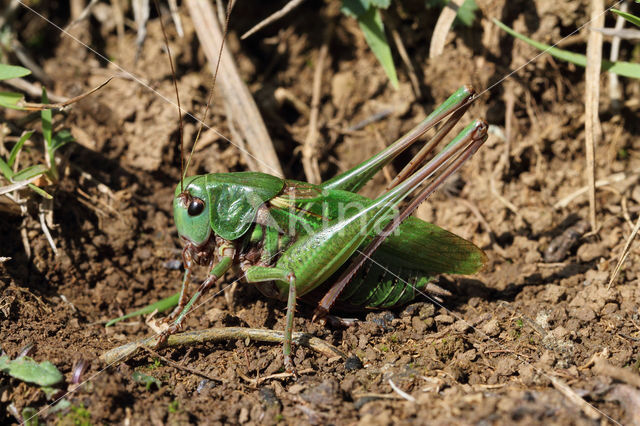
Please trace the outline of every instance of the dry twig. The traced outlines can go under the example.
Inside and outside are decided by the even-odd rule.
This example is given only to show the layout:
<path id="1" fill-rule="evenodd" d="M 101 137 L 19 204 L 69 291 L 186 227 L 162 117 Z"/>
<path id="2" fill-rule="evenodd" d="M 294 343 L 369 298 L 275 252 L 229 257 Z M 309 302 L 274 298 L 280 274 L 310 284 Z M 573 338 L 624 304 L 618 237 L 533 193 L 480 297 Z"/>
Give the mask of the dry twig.
<path id="1" fill-rule="evenodd" d="M 283 343 L 285 334 L 281 331 L 236 327 L 227 327 L 225 328 L 213 328 L 182 333 L 169 336 L 166 346 L 170 347 L 208 342 L 214 342 L 232 340 L 243 340 L 247 339 L 256 341 L 276 343 Z M 100 356 L 100 360 L 108 364 L 113 364 L 122 362 L 131 357 L 142 347 L 155 347 L 159 336 L 155 336 L 120 346 L 104 353 Z M 339 349 L 328 343 L 307 333 L 295 332 L 292 337 L 295 344 L 306 347 L 330 357 L 339 356 L 343 359 L 347 358 L 346 354 Z"/>
<path id="2" fill-rule="evenodd" d="M 568 400 L 579 407 L 583 412 L 586 416 L 594 420 L 597 420 L 601 418 L 601 413 L 588 403 L 580 396 L 569 386 L 560 379 L 552 376 L 548 376 L 553 384 L 554 388 L 564 395 Z"/>
<path id="3" fill-rule="evenodd" d="M 617 277 L 621 269 L 623 264 L 626 260 L 630 252 L 631 245 L 637 234 L 640 229 L 640 219 L 639 217 L 629 237 L 626 242 L 614 271 L 608 284 L 608 289 L 613 284 Z"/>
<path id="4" fill-rule="evenodd" d="M 291 0 L 281 9 L 275 12 L 257 24 L 249 30 L 242 35 L 241 38 L 243 40 L 247 38 L 256 32 L 268 25 L 276 21 L 284 16 L 301 4 L 305 0 Z"/>
<path id="5" fill-rule="evenodd" d="M 585 109 L 585 136 L 587 168 L 586 172 L 588 180 L 589 190 L 589 208 L 591 229 L 595 232 L 598 230 L 596 214 L 595 181 L 595 147 L 601 134 L 601 126 L 598 114 L 599 90 L 599 81 L 602 59 L 602 45 L 603 37 L 601 33 L 594 31 L 590 31 L 587 44 L 586 86 Z M 604 0 L 591 0 L 591 12 L 592 26 L 602 27 L 604 24 Z"/>
<path id="6" fill-rule="evenodd" d="M 302 151 L 302 161 L 305 174 L 309 182 L 315 184 L 321 183 L 321 179 L 318 161 L 318 139 L 319 135 L 318 126 L 318 121 L 324 64 L 328 54 L 328 48 L 333 28 L 329 28 L 319 52 L 316 67 L 314 74 L 310 117 L 307 136 L 305 139 Z"/>

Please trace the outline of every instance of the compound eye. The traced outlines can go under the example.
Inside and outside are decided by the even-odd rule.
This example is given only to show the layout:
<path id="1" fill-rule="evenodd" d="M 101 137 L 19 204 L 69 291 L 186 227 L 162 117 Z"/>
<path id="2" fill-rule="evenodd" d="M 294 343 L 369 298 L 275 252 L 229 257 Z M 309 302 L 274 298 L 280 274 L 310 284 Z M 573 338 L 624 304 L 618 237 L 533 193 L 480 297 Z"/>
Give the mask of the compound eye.
<path id="1" fill-rule="evenodd" d="M 202 213 L 204 209 L 205 205 L 204 201 L 202 199 L 196 198 L 194 197 L 190 203 L 187 210 L 189 216 L 196 216 Z"/>

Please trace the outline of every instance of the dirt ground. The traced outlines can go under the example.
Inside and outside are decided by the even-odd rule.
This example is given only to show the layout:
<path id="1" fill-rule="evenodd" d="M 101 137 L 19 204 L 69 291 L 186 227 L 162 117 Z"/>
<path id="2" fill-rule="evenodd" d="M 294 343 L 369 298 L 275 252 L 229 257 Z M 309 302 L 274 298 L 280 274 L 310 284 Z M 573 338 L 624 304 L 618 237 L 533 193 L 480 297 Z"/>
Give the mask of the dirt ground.
<path id="1" fill-rule="evenodd" d="M 157 14 L 152 12 L 146 41 L 136 62 L 134 23 L 128 21 L 122 38 L 118 38 L 110 2 L 101 2 L 94 16 L 70 29 L 70 33 L 119 66 L 107 62 L 23 7 L 18 8 L 10 26 L 50 78 L 49 92 L 71 98 L 115 75 L 123 76 L 55 118 L 56 127 L 70 129 L 77 141 L 60 150 L 69 160 L 54 194 L 52 235 L 59 251 L 55 257 L 41 229 L 34 207 L 25 217 L 0 211 L 1 256 L 12 258 L 0 264 L 0 348 L 13 359 L 29 344 L 32 358 L 52 361 L 67 380 L 51 400 L 37 387 L 0 374 L 0 424 L 18 423 L 11 409 L 44 408 L 62 395 L 71 405 L 56 412 L 42 411 L 39 421 L 54 424 L 276 423 L 295 424 L 604 424 L 609 423 L 640 424 L 640 317 L 640 264 L 634 247 L 615 285 L 607 283 L 640 211 L 640 124 L 639 81 L 621 78 L 622 106 L 612 105 L 606 73 L 601 76 L 600 115 L 603 133 L 596 148 L 596 178 L 607 180 L 597 191 L 597 231 L 588 233 L 589 203 L 585 192 L 558 206 L 559 202 L 586 186 L 584 135 L 584 70 L 543 55 L 504 80 L 509 73 L 536 56 L 538 52 L 504 33 L 490 21 L 494 17 L 537 40 L 554 43 L 589 21 L 589 1 L 478 1 L 477 19 L 471 27 L 455 25 L 442 56 L 429 60 L 429 42 L 440 10 L 416 1 L 395 2 L 383 17 L 388 29 L 396 31 L 409 56 L 420 93 L 410 84 L 410 72 L 392 45 L 401 85 L 395 91 L 368 48 L 355 21 L 340 14 L 337 5 L 311 0 L 245 41 L 238 36 L 285 3 L 256 8 L 238 2 L 232 14 L 227 45 L 258 104 L 287 177 L 306 181 L 300 152 L 308 131 L 313 78 L 317 56 L 331 24 L 328 64 L 322 76 L 318 159 L 323 180 L 360 162 L 407 131 L 462 84 L 469 83 L 484 92 L 464 118 L 485 117 L 491 126 L 489 140 L 457 175 L 417 211 L 417 215 L 476 243 L 490 258 L 485 270 L 473 276 L 440 276 L 436 282 L 451 293 L 390 312 L 362 313 L 349 329 L 311 322 L 312 308 L 300 306 L 294 327 L 335 345 L 353 358 L 328 357 L 298 345 L 294 350 L 300 378 L 272 376 L 283 371 L 282 346 L 242 340 L 161 350 L 173 364 L 144 350 L 123 364 L 106 367 L 97 357 L 109 349 L 153 334 L 139 318 L 105 328 L 104 322 L 177 292 L 181 279 L 181 247 L 172 218 L 172 195 L 180 176 L 177 110 L 157 94 L 173 99 L 173 85 Z M 230 325 L 283 330 L 286 305 L 264 298 L 254 287 L 241 283 L 208 300 L 186 320 L 186 331 Z M 207 98 L 211 75 L 185 7 L 180 6 L 184 38 L 167 22 L 183 108 L 199 115 Z M 195 153 L 191 174 L 247 170 L 247 165 L 238 148 L 208 129 Z M 34 8 L 62 28 L 71 21 L 68 2 L 31 2 Z M 231 139 L 223 101 L 217 92 L 207 123 Z M 0 109 L 11 136 L 39 125 L 39 120 L 19 121 L 26 114 Z M 583 28 L 560 45 L 584 53 L 588 34 Z M 621 59 L 639 61 L 637 44 L 622 42 Z M 74 366 L 83 359 L 88 365 L 79 388 L 71 384 Z M 379 176 L 362 192 L 373 196 L 385 186 L 385 176 Z M 189 147 L 197 128 L 194 119 L 186 117 L 185 138 Z M 147 386 L 133 379 L 136 371 L 156 378 L 158 385 Z M 39 161 L 41 140 L 36 135 L 29 157 Z M 209 294 L 214 295 L 234 279 L 230 274 Z M 275 96 L 285 88 L 298 104 Z M 397 172 L 410 157 L 404 156 L 391 166 Z M 569 398 L 563 383 L 587 405 Z M 124 77 L 122 68 L 136 75 L 140 82 Z M 360 124 L 374 116 L 383 117 L 366 126 Z M 613 15 L 606 14 L 607 27 L 615 23 Z"/>

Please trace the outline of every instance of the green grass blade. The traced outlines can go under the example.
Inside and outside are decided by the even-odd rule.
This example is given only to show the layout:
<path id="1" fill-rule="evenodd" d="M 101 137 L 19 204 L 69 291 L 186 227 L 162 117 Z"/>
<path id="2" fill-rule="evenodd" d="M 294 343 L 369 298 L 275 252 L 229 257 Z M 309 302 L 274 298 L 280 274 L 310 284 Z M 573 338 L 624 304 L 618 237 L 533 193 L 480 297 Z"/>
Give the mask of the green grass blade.
<path id="1" fill-rule="evenodd" d="M 73 136 L 69 130 L 64 129 L 57 132 L 54 136 L 53 134 L 51 149 L 52 153 L 56 151 L 63 146 L 69 142 L 74 140 Z"/>
<path id="2" fill-rule="evenodd" d="M 22 94 L 13 92 L 0 92 L 0 106 L 13 109 L 22 110 L 23 108 L 17 105 L 20 100 L 22 100 L 23 96 Z"/>
<path id="3" fill-rule="evenodd" d="M 45 109 L 41 111 L 42 129 L 43 134 L 45 142 L 47 146 L 47 152 L 52 144 L 52 111 L 49 109 Z M 43 86 L 42 93 L 42 104 L 48 104 L 49 102 L 46 92 L 46 90 Z"/>
<path id="4" fill-rule="evenodd" d="M 9 79 L 23 77 L 32 73 L 29 69 L 18 66 L 9 65 L 5 64 L 0 64 L 0 80 L 4 80 Z"/>
<path id="5" fill-rule="evenodd" d="M 13 171 L 9 165 L 2 159 L 0 157 L 0 171 L 8 181 L 12 181 L 13 175 L 14 175 Z"/>
<path id="6" fill-rule="evenodd" d="M 476 18 L 475 14 L 478 9 L 477 3 L 473 0 L 465 0 L 462 5 L 457 12 L 456 19 L 464 25 L 468 27 L 471 27 Z"/>
<path id="7" fill-rule="evenodd" d="M 150 314 L 157 309 L 159 313 L 165 311 L 175 306 L 177 306 L 180 294 L 179 291 L 178 293 L 147 306 L 141 309 L 127 314 L 118 318 L 113 319 L 109 321 L 105 324 L 105 327 L 108 327 L 121 321 L 130 318 L 137 316 Z"/>
<path id="8" fill-rule="evenodd" d="M 44 198 L 49 199 L 53 199 L 53 196 L 48 193 L 41 188 L 33 184 L 28 184 L 28 187 L 38 194 Z"/>
<path id="9" fill-rule="evenodd" d="M 19 140 L 16 144 L 12 149 L 7 163 L 9 167 L 13 167 L 13 166 L 18 154 L 22 148 L 27 139 L 31 137 L 34 131 L 27 131 L 22 134 Z"/>
<path id="10" fill-rule="evenodd" d="M 13 181 L 16 182 L 30 179 L 46 172 L 47 170 L 46 166 L 40 164 L 30 166 L 20 171 L 13 176 Z"/>
<path id="11" fill-rule="evenodd" d="M 620 10 L 615 9 L 611 9 L 612 12 L 622 17 L 628 21 L 629 22 L 635 25 L 640 27 L 640 17 L 634 15 Z"/>
<path id="12" fill-rule="evenodd" d="M 587 60 L 585 55 L 579 54 L 550 46 L 544 43 L 537 42 L 515 31 L 496 19 L 492 21 L 499 27 L 514 37 L 524 41 L 528 44 L 536 48 L 544 51 L 544 53 L 548 53 L 557 58 L 580 66 L 585 68 Z M 613 62 L 606 60 L 602 60 L 602 71 L 608 71 L 622 76 L 634 78 L 640 78 L 640 64 L 621 61 Z"/>
<path id="13" fill-rule="evenodd" d="M 358 16 L 358 23 L 365 37 L 367 43 L 382 66 L 392 85 L 396 90 L 398 87 L 398 79 L 389 44 L 384 31 L 384 27 L 379 9 L 374 7 L 370 7 L 365 14 Z"/>

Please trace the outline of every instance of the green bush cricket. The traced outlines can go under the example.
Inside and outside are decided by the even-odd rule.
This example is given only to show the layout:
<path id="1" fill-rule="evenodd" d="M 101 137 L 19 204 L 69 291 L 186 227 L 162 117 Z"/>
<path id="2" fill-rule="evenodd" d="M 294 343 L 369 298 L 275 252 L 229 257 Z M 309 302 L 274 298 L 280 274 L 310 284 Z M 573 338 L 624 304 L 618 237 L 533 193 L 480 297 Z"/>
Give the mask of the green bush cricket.
<path id="1" fill-rule="evenodd" d="M 291 353 L 293 323 L 296 301 L 301 299 L 318 304 L 313 319 L 324 317 L 335 305 L 343 310 L 392 308 L 412 301 L 436 275 L 441 273 L 472 274 L 484 267 L 487 255 L 472 243 L 434 225 L 408 216 L 449 176 L 457 170 L 487 139 L 487 123 L 479 119 L 469 125 L 429 161 L 425 161 L 463 115 L 475 98 L 475 91 L 464 85 L 417 126 L 384 150 L 355 167 L 319 185 L 285 179 L 258 172 L 218 173 L 186 177 L 184 169 L 173 198 L 173 212 L 178 234 L 184 245 L 182 254 L 185 271 L 177 307 L 164 321 L 172 322 L 157 341 L 161 347 L 170 335 L 181 329 L 184 318 L 201 296 L 232 267 L 267 297 L 288 301 L 283 348 L 285 368 L 294 371 Z M 358 190 L 386 165 L 415 143 L 420 136 L 446 119 L 435 135 L 400 173 L 382 194 L 373 200 L 357 194 Z M 188 287 L 195 264 L 208 268 L 208 276 L 189 299 Z M 411 194 L 414 199 L 399 211 L 399 206 Z M 181 147 L 182 164 L 185 156 Z"/>

